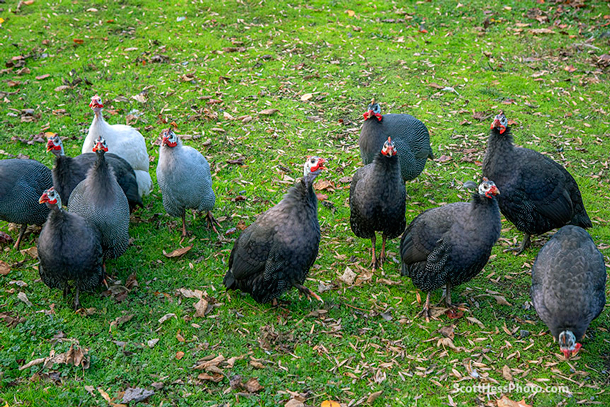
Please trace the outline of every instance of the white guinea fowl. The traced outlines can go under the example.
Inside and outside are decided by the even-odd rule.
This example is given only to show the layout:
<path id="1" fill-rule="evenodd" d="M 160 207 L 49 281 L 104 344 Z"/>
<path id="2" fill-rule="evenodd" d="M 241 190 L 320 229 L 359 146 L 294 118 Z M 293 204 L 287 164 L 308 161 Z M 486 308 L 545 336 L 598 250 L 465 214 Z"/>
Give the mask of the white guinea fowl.
<path id="1" fill-rule="evenodd" d="M 108 124 L 104 119 L 102 114 L 103 104 L 102 99 L 97 95 L 92 98 L 89 106 L 93 109 L 95 116 L 83 145 L 82 150 L 82 154 L 91 152 L 98 137 L 102 137 L 106 142 L 110 152 L 115 154 L 125 159 L 134 169 L 138 186 L 138 192 L 140 196 L 147 195 L 152 191 L 152 181 L 149 171 L 149 156 L 147 152 L 145 140 L 141 133 L 131 126 L 118 124 L 112 125 Z"/>
<path id="2" fill-rule="evenodd" d="M 188 146 L 184 146 L 179 138 L 170 128 L 162 132 L 162 142 L 160 147 L 159 162 L 156 170 L 158 183 L 162 193 L 164 207 L 169 216 L 181 217 L 183 222 L 182 237 L 187 235 L 185 217 L 187 209 L 193 209 L 206 214 L 215 231 L 214 223 L 216 222 L 211 213 L 215 203 L 215 196 L 212 186 L 210 167 L 205 157 L 197 150 Z"/>

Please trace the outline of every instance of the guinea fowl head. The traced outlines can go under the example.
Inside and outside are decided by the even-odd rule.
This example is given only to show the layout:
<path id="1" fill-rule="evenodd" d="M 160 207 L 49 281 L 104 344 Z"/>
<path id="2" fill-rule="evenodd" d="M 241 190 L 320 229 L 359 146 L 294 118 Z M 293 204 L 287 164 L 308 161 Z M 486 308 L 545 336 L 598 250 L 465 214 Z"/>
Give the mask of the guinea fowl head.
<path id="1" fill-rule="evenodd" d="M 497 115 L 496 115 L 491 125 L 491 129 L 497 130 L 501 134 L 502 134 L 506 131 L 508 126 L 508 122 L 506 117 L 503 112 L 501 112 Z"/>
<path id="2" fill-rule="evenodd" d="M 304 177 L 307 179 L 312 179 L 321 173 L 321 171 L 327 169 L 323 166 L 327 161 L 323 158 L 315 156 L 308 156 L 304 166 Z"/>
<path id="3" fill-rule="evenodd" d="M 395 156 L 397 153 L 394 143 L 391 139 L 391 137 L 388 137 L 388 140 L 384 142 L 381 152 L 384 156 L 389 157 L 389 158 Z"/>
<path id="4" fill-rule="evenodd" d="M 96 95 L 92 97 L 89 106 L 91 108 L 95 111 L 97 109 L 101 110 L 103 107 L 103 102 L 101 97 L 97 95 Z"/>
<path id="5" fill-rule="evenodd" d="M 483 195 L 488 198 L 492 198 L 493 196 L 501 194 L 499 190 L 493 181 L 491 181 L 484 177 L 483 182 L 479 185 L 478 190 L 480 195 Z"/>
<path id="6" fill-rule="evenodd" d="M 375 102 L 374 98 L 367 108 L 367 112 L 365 112 L 363 116 L 364 116 L 365 121 L 373 117 L 378 118 L 376 119 L 380 122 L 382 120 L 381 109 L 379 104 Z"/>
<path id="7" fill-rule="evenodd" d="M 108 149 L 107 144 L 104 138 L 100 136 L 99 136 L 95 143 L 94 147 L 93 147 L 92 151 L 96 153 L 99 152 L 108 152 Z"/>
<path id="8" fill-rule="evenodd" d="M 161 134 L 162 138 L 162 145 L 172 148 L 176 147 L 178 143 L 178 137 L 171 128 L 167 128 L 169 129 L 164 129 Z"/>
<path id="9" fill-rule="evenodd" d="M 567 330 L 568 331 L 563 331 L 559 334 L 558 338 L 560 349 L 564 355 L 566 359 L 569 359 L 571 356 L 576 355 L 582 346 L 580 343 L 577 343 L 575 335 L 571 331 Z"/>
<path id="10" fill-rule="evenodd" d="M 63 144 L 60 137 L 56 134 L 51 134 L 47 139 L 47 147 L 46 151 L 51 152 L 57 156 L 62 155 L 63 155 Z"/>
<path id="11" fill-rule="evenodd" d="M 39 203 L 41 204 L 46 203 L 49 208 L 53 208 L 51 207 L 57 206 L 61 208 L 61 199 L 59 193 L 57 193 L 54 189 L 54 187 L 52 187 L 46 190 L 45 190 L 39 199 Z"/>

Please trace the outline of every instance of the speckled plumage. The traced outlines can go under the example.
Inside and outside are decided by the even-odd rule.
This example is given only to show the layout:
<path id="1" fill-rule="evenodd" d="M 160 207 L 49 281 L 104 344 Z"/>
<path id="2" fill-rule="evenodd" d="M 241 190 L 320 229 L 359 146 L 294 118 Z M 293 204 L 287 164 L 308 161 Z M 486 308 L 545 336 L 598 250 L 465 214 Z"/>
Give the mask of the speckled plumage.
<path id="1" fill-rule="evenodd" d="M 492 128 L 487 147 L 482 170 L 483 176 L 493 180 L 502 193 L 497 199 L 503 215 L 521 231 L 529 235 L 541 234 L 555 228 L 570 224 L 585 228 L 592 227 L 591 222 L 586 212 L 578 186 L 571 174 L 562 166 L 548 157 L 530 149 L 515 147 L 510 127 L 507 126 L 502 135 L 497 128 Z"/>
<path id="2" fill-rule="evenodd" d="M 71 194 L 67 210 L 78 214 L 96 226 L 101 234 L 101 242 L 105 259 L 120 257 L 127 249 L 129 241 L 128 229 L 129 225 L 129 204 L 125 195 L 117 182 L 112 170 L 108 165 L 103 150 L 97 152 L 98 158 L 94 165 L 89 170 L 85 179 L 78 184 Z"/>
<path id="3" fill-rule="evenodd" d="M 500 214 L 496 198 L 490 198 L 474 193 L 470 203 L 459 202 L 428 210 L 417 216 L 406 229 L 402 237 L 400 247 L 402 262 L 402 274 L 410 277 L 416 287 L 427 293 L 446 284 L 453 286 L 469 281 L 481 271 L 489 259 L 493 247 L 500 235 L 501 225 Z"/>
<path id="4" fill-rule="evenodd" d="M 402 177 L 405 182 L 417 177 L 424 169 L 427 159 L 433 157 L 428 130 L 421 121 L 408 114 L 384 114 L 380 122 L 375 118 L 370 118 L 363 123 L 359 139 L 359 143 L 362 160 L 365 165 L 372 163 L 387 139 L 391 137 L 398 151 Z"/>
<path id="5" fill-rule="evenodd" d="M 397 237 L 404 231 L 406 224 L 405 213 L 406 207 L 406 191 L 404 182 L 401 177 L 399 159 L 402 153 L 398 148 L 398 154 L 390 157 L 383 155 L 379 150 L 374 161 L 370 164 L 358 169 L 352 179 L 350 190 L 350 226 L 356 236 L 369 239 L 373 238 L 376 231 L 381 232 L 389 239 Z"/>
<path id="6" fill-rule="evenodd" d="M 156 170 L 158 183 L 163 197 L 163 205 L 169 216 L 180 217 L 184 216 L 186 209 L 194 209 L 204 213 L 212 210 L 215 203 L 215 194 L 212 188 L 212 182 L 209 164 L 203 155 L 192 147 L 184 146 L 180 139 L 176 136 L 177 144 L 174 148 L 163 144 L 160 148 L 159 162 Z"/>
<path id="7" fill-rule="evenodd" d="M 57 155 L 55 162 L 55 166 L 52 171 L 54 188 L 60 195 L 63 203 L 68 204 L 70 195 L 74 189 L 81 181 L 85 179 L 88 171 L 93 166 L 97 159 L 96 154 L 92 153 L 86 153 L 75 157 L 71 157 L 64 155 Z M 109 166 L 111 167 L 119 185 L 123 191 L 129 202 L 130 210 L 143 206 L 142 199 L 138 192 L 138 186 L 135 173 L 130 164 L 124 159 L 112 153 L 106 153 L 105 158 Z"/>
<path id="8" fill-rule="evenodd" d="M 102 257 L 101 236 L 97 228 L 78 214 L 68 212 L 55 205 L 51 211 L 47 220 L 41 232 L 38 242 L 39 273 L 44 284 L 51 288 L 59 288 L 64 290 L 72 284 L 79 290 L 91 290 L 101 285 L 104 278 L 102 267 Z"/>
<path id="9" fill-rule="evenodd" d="M 578 341 L 580 340 L 591 322 L 600 315 L 605 305 L 606 270 L 603 256 L 597 248 L 590 235 L 580 227 L 568 225 L 561 228 L 545 245 L 538 254 L 532 269 L 532 285 L 530 291 L 532 301 L 538 315 L 549 328 L 556 340 L 562 331 L 572 331 Z"/>
<path id="10" fill-rule="evenodd" d="M 270 302 L 294 286 L 302 286 L 310 269 L 314 263 L 317 256 L 321 237 L 317 209 L 317 198 L 312 187 L 313 178 L 311 181 L 302 180 L 292 187 L 278 204 L 262 214 L 239 237 L 236 241 L 229 259 L 229 269 L 223 281 L 227 289 L 237 289 L 250 293 L 255 300 L 260 303 Z"/>
<path id="11" fill-rule="evenodd" d="M 44 205 L 40 205 L 38 201 L 42 193 L 53 185 L 51 170 L 37 161 L 28 159 L 8 159 L 0 161 L 0 219 L 6 221 L 22 225 L 23 232 L 26 225 L 33 224 L 40 225 L 45 222 L 50 210 Z"/>

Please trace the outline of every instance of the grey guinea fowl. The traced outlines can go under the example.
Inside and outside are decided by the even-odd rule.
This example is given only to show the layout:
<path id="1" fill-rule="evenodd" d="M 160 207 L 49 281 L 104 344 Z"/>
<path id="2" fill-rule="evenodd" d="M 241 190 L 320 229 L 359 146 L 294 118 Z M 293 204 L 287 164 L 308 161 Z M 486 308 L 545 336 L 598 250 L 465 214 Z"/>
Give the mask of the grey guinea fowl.
<path id="1" fill-rule="evenodd" d="M 380 105 L 373 100 L 364 115 L 364 120 L 359 139 L 359 143 L 362 160 L 365 165 L 370 164 L 375 159 L 387 138 L 391 137 L 395 144 L 398 151 L 402 177 L 404 181 L 413 180 L 422 172 L 428 158 L 432 159 L 433 155 L 430 143 L 429 133 L 425 125 L 419 120 L 409 114 L 389 114 L 381 115 Z"/>
<path id="2" fill-rule="evenodd" d="M 525 233 L 524 239 L 520 247 L 516 249 L 518 255 L 530 245 L 530 235 L 537 235 L 568 224 L 588 228 L 592 225 L 585 209 L 577 183 L 569 172 L 561 165 L 549 158 L 533 150 L 513 146 L 512 131 L 504 114 L 500 113 L 493 120 L 482 170 L 483 176 L 494 180 L 503 194 L 497 198 L 502 214 L 521 231 Z"/>
<path id="3" fill-rule="evenodd" d="M 205 214 L 216 232 L 214 225 L 215 221 L 210 211 L 212 210 L 215 204 L 215 194 L 212 188 L 212 182 L 210 168 L 206 158 L 199 152 L 191 147 L 183 145 L 181 140 L 171 128 L 162 131 L 162 142 L 160 148 L 159 161 L 156 171 L 157 179 L 163 198 L 163 205 L 167 213 L 171 216 L 182 218 L 182 237 L 187 236 L 186 223 L 186 209 L 195 209 Z"/>
<path id="4" fill-rule="evenodd" d="M 401 177 L 399 159 L 402 151 L 398 151 L 389 136 L 372 163 L 358 169 L 352 179 L 350 190 L 350 222 L 351 228 L 355 235 L 361 238 L 372 239 L 372 268 L 376 268 L 385 261 L 385 253 L 386 239 L 392 239 L 397 237 L 404 231 L 406 224 L 405 215 L 406 196 L 405 183 Z M 378 261 L 375 250 L 377 230 L 382 233 L 382 250 Z"/>
<path id="5" fill-rule="evenodd" d="M 21 230 L 14 247 L 18 249 L 28 224 L 43 225 L 50 211 L 47 207 L 38 203 L 39 198 L 44 191 L 53 186 L 51 170 L 37 161 L 28 159 L 8 159 L 0 161 L 0 219 L 9 222 L 21 225 Z"/>
<path id="6" fill-rule="evenodd" d="M 40 204 L 45 203 L 51 210 L 46 223 L 44 225 L 39 238 L 37 247 L 39 262 L 39 273 L 42 280 L 49 288 L 62 288 L 65 298 L 73 282 L 75 288 L 74 309 L 80 308 L 79 292 L 91 290 L 101 285 L 105 277 L 102 268 L 102 257 L 101 236 L 97 228 L 78 214 L 68 212 L 62 209 L 60 194 L 51 188 L 43 193 L 39 200 Z"/>
<path id="7" fill-rule="evenodd" d="M 549 328 L 553 337 L 558 340 L 560 348 L 566 359 L 577 353 L 581 346 L 577 341 L 582 339 L 590 323 L 600 315 L 605 305 L 606 270 L 603 257 L 589 234 L 580 227 L 569 225 L 561 228 L 544 246 L 538 254 L 532 269 L 532 285 L 530 291 L 532 301 L 538 315 Z"/>
<path id="8" fill-rule="evenodd" d="M 101 242 L 104 253 L 104 259 L 120 257 L 127 249 L 129 241 L 128 229 L 129 225 L 129 205 L 126 197 L 115 178 L 112 170 L 105 159 L 105 154 L 107 147 L 104 139 L 100 136 L 92 149 L 97 155 L 97 161 L 89 170 L 86 178 L 77 185 L 70 196 L 68 211 L 78 214 L 95 225 L 101 233 Z"/>
<path id="9" fill-rule="evenodd" d="M 68 204 L 69 198 L 73 190 L 81 181 L 85 179 L 88 171 L 95 163 L 98 160 L 96 154 L 90 152 L 74 157 L 66 156 L 64 150 L 63 143 L 58 134 L 52 134 L 47 141 L 47 152 L 51 152 L 56 156 L 55 165 L 52 172 L 53 176 L 53 185 L 56 192 L 60 194 L 62 201 Z M 129 163 L 124 159 L 112 153 L 106 153 L 105 158 L 113 171 L 118 183 L 128 199 L 130 210 L 133 210 L 138 207 L 143 207 L 142 199 L 138 191 L 138 186 L 135 172 Z"/>
<path id="10" fill-rule="evenodd" d="M 229 260 L 229 269 L 223 281 L 227 289 L 239 289 L 250 294 L 258 303 L 274 302 L 283 293 L 294 287 L 306 295 L 321 300 L 319 296 L 303 285 L 309 271 L 316 259 L 321 237 L 317 209 L 317 198 L 312 186 L 315 179 L 324 169 L 325 158 L 309 157 L 304 166 L 304 178 L 292 187 L 279 203 L 259 216 L 256 221 L 243 231 L 234 244 Z"/>
<path id="11" fill-rule="evenodd" d="M 427 293 L 426 302 L 422 312 L 428 321 L 429 315 L 430 292 L 446 284 L 446 306 L 451 307 L 451 288 L 471 280 L 483 269 L 491 254 L 492 248 L 500 236 L 501 226 L 500 213 L 496 197 L 500 192 L 492 181 L 484 180 L 478 187 L 478 193 L 473 193 L 471 203 L 459 202 L 428 210 L 417 216 L 406 229 L 402 237 L 400 247 L 402 262 L 402 274 L 410 277 L 417 288 Z M 470 183 L 476 188 L 476 184 Z"/>

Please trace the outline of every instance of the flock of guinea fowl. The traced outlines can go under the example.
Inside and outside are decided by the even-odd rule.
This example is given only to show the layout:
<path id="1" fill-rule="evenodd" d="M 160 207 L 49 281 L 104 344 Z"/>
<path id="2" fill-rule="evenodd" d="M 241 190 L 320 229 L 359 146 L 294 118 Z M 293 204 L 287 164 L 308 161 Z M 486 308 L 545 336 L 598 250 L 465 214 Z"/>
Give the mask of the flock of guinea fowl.
<path id="1" fill-rule="evenodd" d="M 432 153 L 428 131 L 422 122 L 407 114 L 382 114 L 378 102 L 369 104 L 359 141 L 364 166 L 353 175 L 350 188 L 350 224 L 355 236 L 372 240 L 372 269 L 382 266 L 386 255 L 386 240 L 402 236 L 400 246 L 402 274 L 411 278 L 415 286 L 428 294 L 421 314 L 429 321 L 431 291 L 445 286 L 446 315 L 455 316 L 450 289 L 475 277 L 486 266 L 501 229 L 501 213 L 525 235 L 518 254 L 530 246 L 530 237 L 560 228 L 541 249 L 532 268 L 531 298 L 536 311 L 549 328 L 566 359 L 578 352 L 587 327 L 601 312 L 605 304 L 606 271 L 603 257 L 585 228 L 592 227 L 576 181 L 563 166 L 536 151 L 514 146 L 510 126 L 502 111 L 493 120 L 479 183 L 468 181 L 462 186 L 473 190 L 470 202 L 458 202 L 427 210 L 406 224 L 406 182 L 418 176 Z M 79 157 L 66 157 L 60 136 L 50 134 L 46 148 L 57 156 L 53 170 L 31 159 L 0 160 L 0 219 L 23 225 L 15 247 L 19 246 L 26 224 L 44 224 L 37 242 L 40 278 L 48 287 L 63 289 L 65 295 L 75 287 L 74 307 L 79 308 L 79 290 L 91 290 L 106 283 L 105 261 L 121 256 L 128 249 L 130 212 L 142 204 L 142 197 L 152 191 L 152 180 L 148 172 L 149 158 L 143 136 L 131 126 L 107 124 L 102 115 L 103 100 L 95 95 L 89 105 L 96 114 Z M 317 209 L 318 200 L 313 188 L 315 178 L 326 169 L 324 157 L 306 157 L 303 176 L 279 203 L 262 214 L 236 238 L 229 260 L 229 269 L 224 279 L 225 287 L 249 293 L 258 303 L 276 302 L 280 295 L 294 287 L 309 297 L 321 298 L 303 284 L 317 257 L 321 237 Z M 182 237 L 187 236 L 185 213 L 190 209 L 205 213 L 213 229 L 216 222 L 211 213 L 215 200 L 209 165 L 202 153 L 185 145 L 172 129 L 163 130 L 156 175 L 167 214 L 182 218 Z M 376 254 L 376 232 L 382 235 L 381 253 Z"/>

